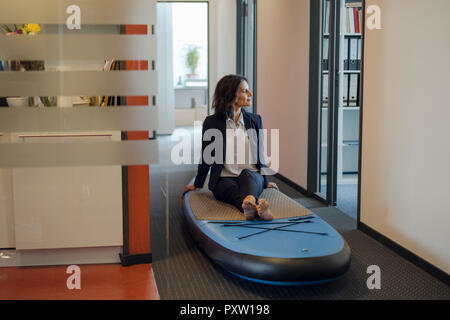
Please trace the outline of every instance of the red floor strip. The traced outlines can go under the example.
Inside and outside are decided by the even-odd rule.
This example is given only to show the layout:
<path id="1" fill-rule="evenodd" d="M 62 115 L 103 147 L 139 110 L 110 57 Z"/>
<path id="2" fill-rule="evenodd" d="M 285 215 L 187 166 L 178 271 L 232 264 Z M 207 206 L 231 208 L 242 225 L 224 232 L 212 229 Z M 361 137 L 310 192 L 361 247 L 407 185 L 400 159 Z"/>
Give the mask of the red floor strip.
<path id="1" fill-rule="evenodd" d="M 103 264 L 101 265 L 80 265 L 80 289 L 68 289 L 66 280 L 74 274 L 65 273 L 68 266 L 22 267 L 6 267 L 0 268 L 0 300 L 160 300 L 150 264 L 145 264 L 123 267 L 119 264 Z M 74 280 L 68 282 L 73 284 Z"/>

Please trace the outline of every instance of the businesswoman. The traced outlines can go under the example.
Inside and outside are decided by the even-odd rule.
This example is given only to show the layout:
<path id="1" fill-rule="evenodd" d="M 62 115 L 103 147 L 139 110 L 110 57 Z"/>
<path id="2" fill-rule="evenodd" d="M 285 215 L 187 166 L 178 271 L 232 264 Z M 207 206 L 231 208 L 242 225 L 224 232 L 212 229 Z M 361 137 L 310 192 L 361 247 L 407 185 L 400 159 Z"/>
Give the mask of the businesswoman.
<path id="1" fill-rule="evenodd" d="M 259 129 L 262 129 L 262 118 L 258 115 L 247 112 L 242 108 L 252 105 L 252 94 L 249 89 L 247 79 L 239 75 L 227 75 L 218 82 L 215 91 L 212 107 L 215 112 L 204 120 L 202 133 L 202 157 L 198 168 L 198 172 L 193 185 L 187 185 L 183 191 L 183 195 L 187 192 L 202 188 L 211 166 L 211 172 L 208 187 L 213 193 L 216 199 L 233 205 L 244 214 L 248 221 L 258 216 L 265 220 L 272 220 L 273 216 L 269 208 L 270 204 L 266 200 L 259 197 L 264 188 L 278 188 L 275 184 L 268 181 L 267 175 L 261 175 L 261 169 L 265 167 L 264 160 L 259 158 Z M 205 141 L 203 138 L 209 129 L 218 129 L 221 133 L 223 153 L 212 154 L 213 162 L 205 161 L 205 148 L 214 141 Z M 241 137 L 241 146 L 245 145 L 245 150 L 250 150 L 243 161 L 237 160 L 238 156 L 236 148 L 231 147 L 240 143 L 227 144 L 227 132 L 232 133 L 229 137 Z M 239 155 L 240 160 L 244 158 Z"/>

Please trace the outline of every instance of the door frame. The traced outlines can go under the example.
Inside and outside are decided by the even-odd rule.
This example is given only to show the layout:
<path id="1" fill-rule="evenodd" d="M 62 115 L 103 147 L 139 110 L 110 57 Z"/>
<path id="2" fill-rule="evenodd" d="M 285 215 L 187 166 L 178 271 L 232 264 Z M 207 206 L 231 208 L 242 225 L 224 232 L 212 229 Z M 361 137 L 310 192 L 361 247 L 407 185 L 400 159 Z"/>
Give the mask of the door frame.
<path id="1" fill-rule="evenodd" d="M 330 206 L 336 206 L 337 194 L 338 125 L 339 105 L 338 85 L 339 77 L 339 36 L 334 30 L 340 30 L 340 8 L 342 0 L 330 0 L 330 23 L 328 68 L 329 80 L 328 85 L 329 91 L 327 153 L 327 191 L 325 196 L 319 192 L 320 170 L 320 150 L 321 146 L 320 135 L 320 116 L 319 112 L 321 97 L 321 66 L 322 54 L 323 18 L 322 14 L 323 10 L 322 1 L 310 0 L 310 64 L 309 77 L 310 81 L 309 94 L 308 164 L 307 181 L 307 194 Z M 360 80 L 360 105 L 359 126 L 358 175 L 357 220 L 360 220 L 361 164 L 363 93 L 365 14 L 365 0 L 361 0 L 362 4 L 362 39 L 361 73 Z"/>
<path id="2" fill-rule="evenodd" d="M 256 61 L 257 57 L 256 49 L 257 39 L 257 0 L 236 0 L 236 73 L 244 76 L 248 79 L 250 88 L 253 93 L 253 103 L 250 111 L 256 113 L 257 99 L 256 91 L 257 91 Z M 248 50 L 251 45 L 252 50 Z M 251 70 L 249 71 L 249 66 L 251 66 Z"/>
<path id="3" fill-rule="evenodd" d="M 327 133 L 327 186 L 326 197 L 319 192 L 321 173 L 320 162 L 321 142 L 320 135 L 321 121 L 319 112 L 321 103 L 321 80 L 322 64 L 323 10 L 322 1 L 310 0 L 310 65 L 309 76 L 310 80 L 309 93 L 308 165 L 307 182 L 307 194 L 327 205 L 332 206 L 336 206 L 337 166 L 337 139 L 339 98 L 337 92 L 338 67 L 339 57 L 339 43 L 336 38 L 334 30 L 339 30 L 340 14 L 340 10 L 334 10 L 340 7 L 340 0 L 330 0 L 330 32 L 329 37 L 328 76 L 329 102 L 328 106 Z"/>

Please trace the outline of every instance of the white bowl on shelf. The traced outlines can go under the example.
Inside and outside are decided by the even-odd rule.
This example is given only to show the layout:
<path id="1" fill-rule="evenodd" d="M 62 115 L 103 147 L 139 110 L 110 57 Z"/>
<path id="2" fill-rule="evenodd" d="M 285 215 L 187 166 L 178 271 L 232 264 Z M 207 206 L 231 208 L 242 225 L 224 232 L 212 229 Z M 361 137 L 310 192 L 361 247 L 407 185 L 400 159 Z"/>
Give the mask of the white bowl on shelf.
<path id="1" fill-rule="evenodd" d="M 29 106 L 29 98 L 27 97 L 9 97 L 5 100 L 7 100 L 8 106 L 13 107 L 20 107 Z"/>

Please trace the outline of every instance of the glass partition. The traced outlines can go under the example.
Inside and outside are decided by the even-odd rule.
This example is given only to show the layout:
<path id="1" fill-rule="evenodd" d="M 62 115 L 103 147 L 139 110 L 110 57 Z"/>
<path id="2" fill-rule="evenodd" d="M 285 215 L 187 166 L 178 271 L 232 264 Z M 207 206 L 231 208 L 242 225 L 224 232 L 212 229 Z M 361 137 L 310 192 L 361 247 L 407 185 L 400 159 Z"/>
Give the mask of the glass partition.
<path id="1" fill-rule="evenodd" d="M 34 0 L 23 2 L 8 2 L 2 5 L 0 15 L 0 250 L 7 250 L 13 259 L 0 259 L 0 266 L 21 265 L 119 262 L 119 254 L 149 253 L 150 243 L 139 244 L 131 235 L 136 232 L 149 238 L 148 178 L 148 165 L 158 161 L 158 148 L 154 133 L 158 128 L 158 107 L 157 49 L 155 32 L 156 18 L 156 0 L 80 0 L 75 2 L 66 0 Z M 57 257 L 46 249 L 56 249 L 61 255 Z M 143 197 L 144 201 L 135 207 L 136 197 Z"/>

